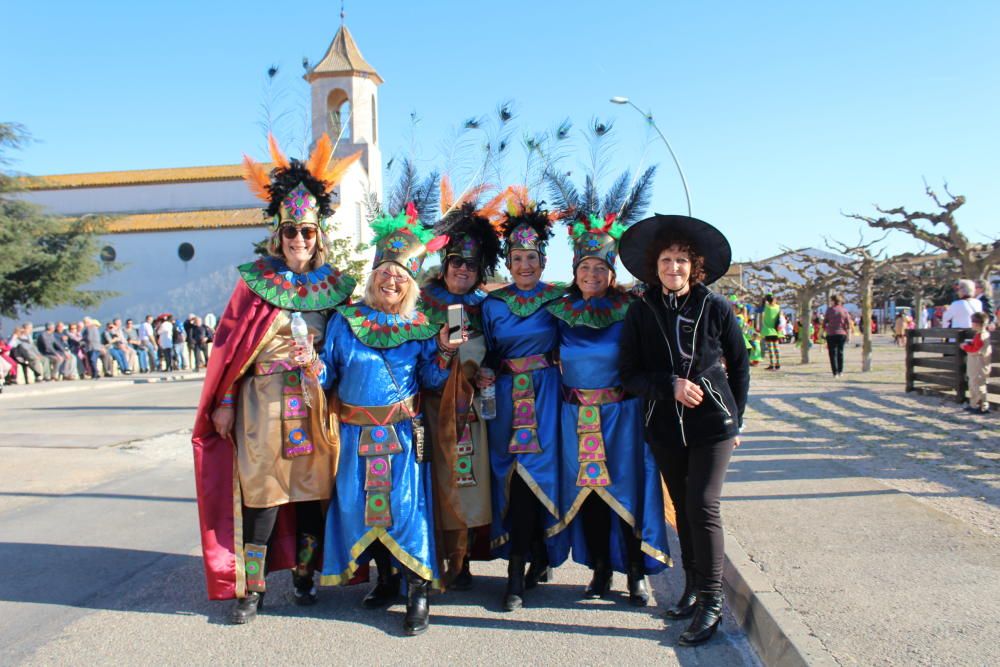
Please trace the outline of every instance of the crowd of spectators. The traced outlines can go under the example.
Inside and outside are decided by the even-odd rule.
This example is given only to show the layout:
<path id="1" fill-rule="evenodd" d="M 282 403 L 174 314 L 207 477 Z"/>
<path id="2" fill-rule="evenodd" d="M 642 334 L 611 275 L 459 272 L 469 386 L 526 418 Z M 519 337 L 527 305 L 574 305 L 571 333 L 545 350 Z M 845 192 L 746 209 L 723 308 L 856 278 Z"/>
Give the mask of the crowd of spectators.
<path id="1" fill-rule="evenodd" d="M 215 316 L 209 313 L 204 319 L 193 314 L 178 324 L 173 314 L 165 313 L 155 317 L 149 314 L 140 322 L 116 318 L 103 324 L 94 318 L 84 317 L 79 323 L 49 322 L 39 332 L 30 321 L 18 325 L 9 337 L 0 334 L 0 386 L 19 382 L 18 368 L 23 368 L 23 380 L 27 381 L 30 373 L 36 382 L 65 381 L 89 378 L 95 380 L 118 373 L 126 375 L 163 371 L 200 370 L 206 367 L 214 334 Z"/>

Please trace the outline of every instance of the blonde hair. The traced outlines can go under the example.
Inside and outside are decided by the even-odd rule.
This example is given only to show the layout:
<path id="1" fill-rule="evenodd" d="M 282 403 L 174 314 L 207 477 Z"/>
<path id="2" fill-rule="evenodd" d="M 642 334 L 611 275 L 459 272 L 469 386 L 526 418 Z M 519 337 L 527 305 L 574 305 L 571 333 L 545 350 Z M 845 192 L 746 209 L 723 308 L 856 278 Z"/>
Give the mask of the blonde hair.
<path id="1" fill-rule="evenodd" d="M 415 312 L 420 293 L 420 289 L 414 278 L 404 269 L 394 262 L 387 261 L 378 265 L 369 273 L 364 290 L 364 302 L 369 306 L 374 308 L 376 303 L 381 301 L 375 287 L 375 278 L 376 272 L 388 264 L 388 269 L 395 275 L 406 275 L 407 281 L 403 284 L 407 287 L 399 309 L 399 314 L 406 316 L 411 316 Z"/>
<path id="2" fill-rule="evenodd" d="M 317 226 L 316 231 L 316 244 L 313 255 L 310 261 L 309 269 L 314 270 L 326 264 L 327 260 L 327 246 L 324 233 Z M 282 244 L 281 227 L 280 227 L 272 233 L 267 244 L 267 251 L 270 256 L 286 261 L 282 248 Z"/>

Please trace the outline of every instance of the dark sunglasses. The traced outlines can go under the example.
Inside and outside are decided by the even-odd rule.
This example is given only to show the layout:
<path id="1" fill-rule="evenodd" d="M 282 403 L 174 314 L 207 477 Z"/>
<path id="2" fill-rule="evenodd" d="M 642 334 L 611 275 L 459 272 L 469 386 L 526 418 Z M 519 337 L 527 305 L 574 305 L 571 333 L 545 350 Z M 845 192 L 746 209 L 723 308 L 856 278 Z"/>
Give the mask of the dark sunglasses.
<path id="1" fill-rule="evenodd" d="M 454 256 L 448 259 L 450 265 L 455 268 L 458 269 L 462 268 L 463 266 L 469 270 L 475 270 L 478 268 L 478 264 L 476 260 L 468 259 L 456 256 Z"/>
<path id="2" fill-rule="evenodd" d="M 307 226 L 298 227 L 293 225 L 286 225 L 281 228 L 281 235 L 286 239 L 291 240 L 300 234 L 303 239 L 307 241 L 311 240 L 316 236 L 317 230 L 315 227 Z"/>

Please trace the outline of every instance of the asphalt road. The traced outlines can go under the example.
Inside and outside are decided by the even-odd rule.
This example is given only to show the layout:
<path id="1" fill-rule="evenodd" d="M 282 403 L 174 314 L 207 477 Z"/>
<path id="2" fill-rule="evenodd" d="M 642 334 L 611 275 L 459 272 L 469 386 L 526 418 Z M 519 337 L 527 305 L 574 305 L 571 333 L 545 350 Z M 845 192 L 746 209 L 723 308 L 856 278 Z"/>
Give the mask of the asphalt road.
<path id="1" fill-rule="evenodd" d="M 225 623 L 229 602 L 207 602 L 203 585 L 188 433 L 200 386 L 197 382 L 132 385 L 17 398 L 0 403 L 0 423 L 4 423 L 0 462 L 0 664 L 198 664 L 282 662 L 288 664 L 606 664 L 620 662 L 677 665 L 758 665 L 745 638 L 729 618 L 713 643 L 693 649 L 676 646 L 684 623 L 665 624 L 661 612 L 680 590 L 679 568 L 651 579 L 657 605 L 641 609 L 629 607 L 623 595 L 624 577 L 616 575 L 612 600 L 580 601 L 589 571 L 572 563 L 558 568 L 554 581 L 528 593 L 525 609 L 510 614 L 500 611 L 505 562 L 474 563 L 475 589 L 431 598 L 431 629 L 419 638 L 402 637 L 403 604 L 373 613 L 359 606 L 366 587 L 323 588 L 318 606 L 300 609 L 291 602 L 289 574 L 271 574 L 265 614 L 247 626 L 233 627 Z"/>

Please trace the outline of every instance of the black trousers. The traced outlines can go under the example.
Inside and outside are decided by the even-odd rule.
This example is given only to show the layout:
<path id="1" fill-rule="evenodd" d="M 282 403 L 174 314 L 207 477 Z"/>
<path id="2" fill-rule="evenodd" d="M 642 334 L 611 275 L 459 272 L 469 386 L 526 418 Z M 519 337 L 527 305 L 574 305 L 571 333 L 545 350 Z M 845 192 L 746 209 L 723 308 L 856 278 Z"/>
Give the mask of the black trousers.
<path id="1" fill-rule="evenodd" d="M 836 375 L 843 373 L 844 357 L 844 347 L 846 342 L 847 336 L 842 334 L 826 335 L 826 337 L 831 368 L 833 374 Z"/>
<path id="2" fill-rule="evenodd" d="M 612 538 L 611 532 L 614 526 L 619 529 L 626 549 L 628 566 L 642 568 L 643 564 L 640 539 L 636 537 L 630 525 L 613 512 L 604 499 L 595 493 L 590 493 L 582 505 L 580 512 L 586 545 L 591 558 L 592 569 L 607 571 L 611 569 L 610 546 Z"/>
<path id="3" fill-rule="evenodd" d="M 537 498 L 520 475 L 515 471 L 512 476 L 507 514 L 510 519 L 510 555 L 520 555 L 528 560 L 532 559 L 536 553 L 541 558 L 544 544 L 544 533 L 543 518 L 545 510 Z"/>
<path id="4" fill-rule="evenodd" d="M 244 543 L 263 545 L 268 544 L 274 530 L 280 506 L 265 508 L 259 508 L 243 507 L 243 533 Z M 297 532 L 299 536 L 306 534 L 315 536 L 321 545 L 324 527 L 324 519 L 321 504 L 319 500 L 294 503 L 296 514 Z"/>
<path id="5" fill-rule="evenodd" d="M 686 447 L 679 443 L 675 445 L 653 444 L 651 448 L 676 511 L 682 563 L 685 570 L 695 572 L 700 590 L 710 592 L 721 592 L 724 557 L 724 540 L 720 504 L 722 486 L 734 446 L 734 438 L 717 443 L 693 445 Z"/>

